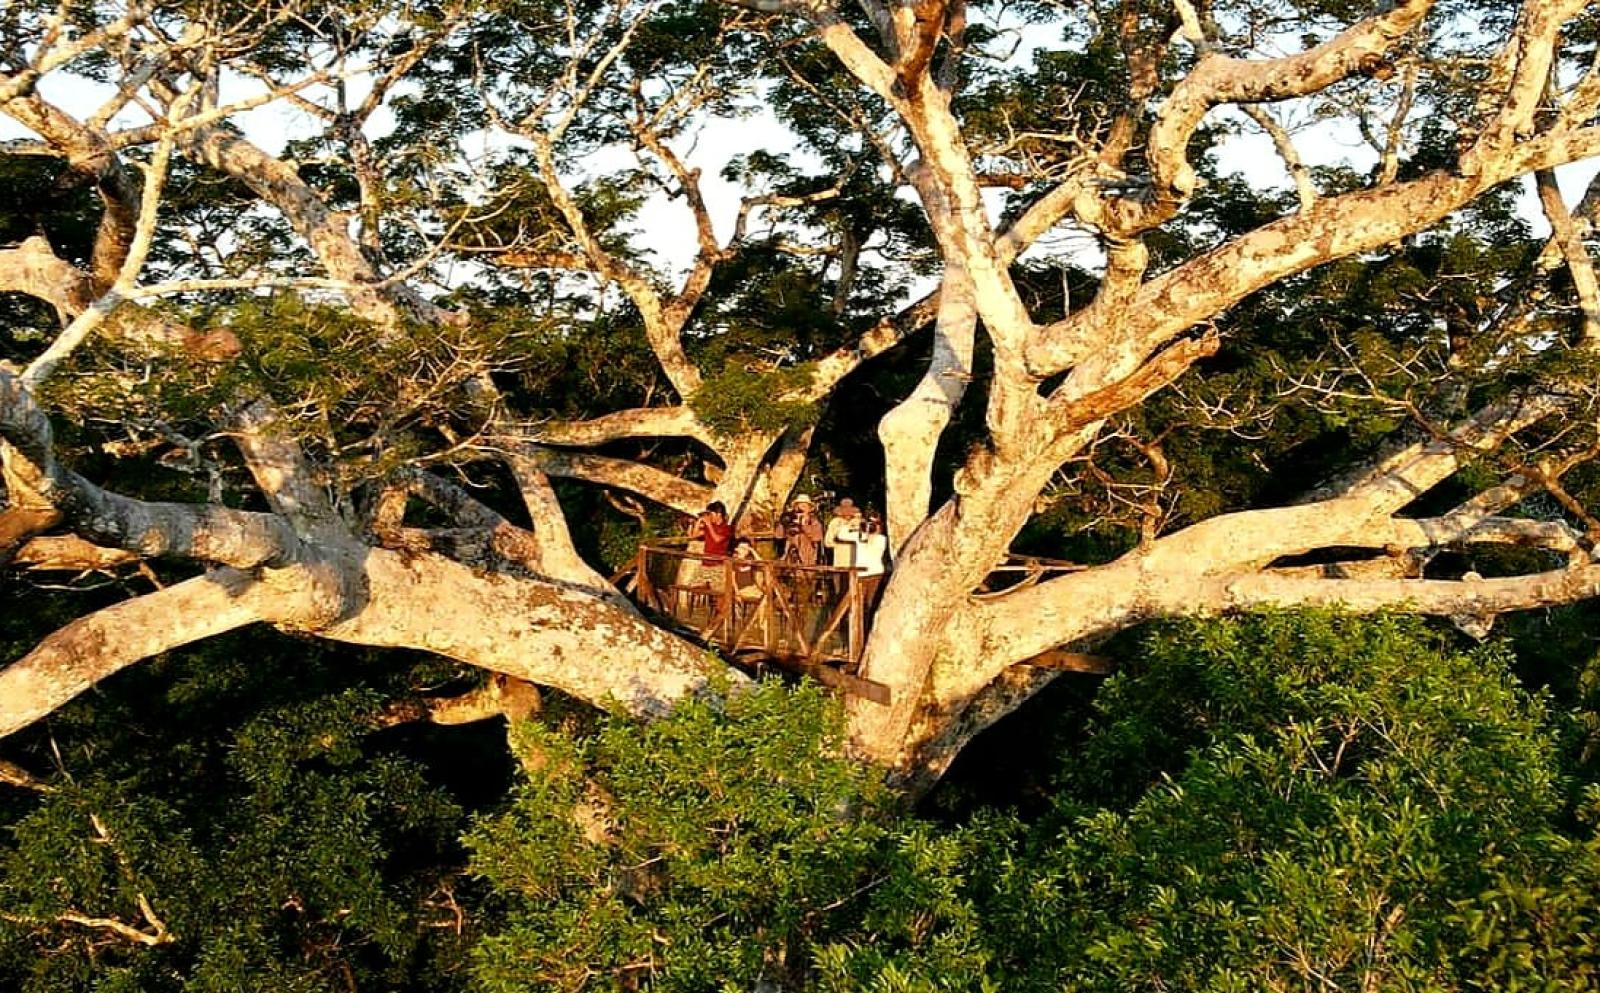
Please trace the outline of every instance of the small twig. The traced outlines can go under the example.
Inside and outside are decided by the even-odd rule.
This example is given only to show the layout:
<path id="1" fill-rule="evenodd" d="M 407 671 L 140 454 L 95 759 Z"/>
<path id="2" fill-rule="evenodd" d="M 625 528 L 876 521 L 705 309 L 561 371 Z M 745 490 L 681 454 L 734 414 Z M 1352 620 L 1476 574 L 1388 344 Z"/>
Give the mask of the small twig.
<path id="1" fill-rule="evenodd" d="M 146 931 L 134 927 L 114 918 L 91 917 L 72 911 L 59 915 L 57 921 L 110 931 L 120 937 L 150 947 L 171 943 L 176 940 L 165 924 L 155 913 L 148 899 L 141 893 L 136 896 L 141 914 L 152 930 Z"/>

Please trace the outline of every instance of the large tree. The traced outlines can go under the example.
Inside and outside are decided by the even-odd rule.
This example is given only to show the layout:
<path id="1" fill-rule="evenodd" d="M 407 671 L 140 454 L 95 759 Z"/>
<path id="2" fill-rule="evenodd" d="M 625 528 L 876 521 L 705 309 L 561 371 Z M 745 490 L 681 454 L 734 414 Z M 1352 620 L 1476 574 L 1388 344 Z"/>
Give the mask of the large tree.
<path id="1" fill-rule="evenodd" d="M 722 499 L 742 518 L 779 507 L 802 475 L 823 408 L 882 355 L 902 388 L 876 426 L 895 567 L 870 630 L 862 674 L 890 688 L 890 703 L 849 702 L 854 746 L 913 785 L 931 782 L 965 742 L 1045 685 L 1074 650 L 1154 616 L 1206 614 L 1270 603 L 1415 608 L 1481 631 L 1498 613 L 1585 598 L 1600 589 L 1579 476 L 1595 445 L 1586 355 L 1600 325 L 1600 298 L 1584 237 L 1599 196 L 1564 202 L 1553 170 L 1600 152 L 1596 13 L 1579 0 L 1392 5 L 1102 2 L 1081 7 L 757 0 L 735 5 L 647 2 L 162 4 L 17 0 L 1 14 L 0 109 L 30 136 L 6 144 L 0 168 L 13 198 L 0 252 L 6 362 L 0 365 L 1 553 L 31 570 L 149 567 L 159 588 L 79 618 L 0 671 L 0 735 L 23 729 L 114 672 L 171 648 L 254 623 L 347 643 L 422 649 L 600 703 L 649 714 L 716 682 L 722 665 L 638 614 L 579 552 L 562 479 L 592 484 L 639 514 Z M 995 595 L 976 593 L 1035 519 L 1095 500 L 1131 523 L 1077 570 Z M 793 137 L 728 165 L 743 198 L 724 226 L 693 144 L 705 127 L 770 105 Z M 1281 460 L 1344 470 L 1320 490 L 1216 482 L 1260 456 L 1262 426 L 1295 401 L 1327 415 Z M 1260 155 L 1219 152 L 1226 134 L 1254 130 L 1281 160 L 1285 195 L 1250 188 Z M 1554 234 L 1535 245 L 1504 202 L 1518 178 L 1531 177 Z M 686 213 L 679 239 L 632 227 L 653 191 Z M 1451 551 L 1512 545 L 1487 579 Z M 258 116 L 276 107 L 293 141 L 268 148 Z M 657 259 L 670 241 L 689 261 Z"/>

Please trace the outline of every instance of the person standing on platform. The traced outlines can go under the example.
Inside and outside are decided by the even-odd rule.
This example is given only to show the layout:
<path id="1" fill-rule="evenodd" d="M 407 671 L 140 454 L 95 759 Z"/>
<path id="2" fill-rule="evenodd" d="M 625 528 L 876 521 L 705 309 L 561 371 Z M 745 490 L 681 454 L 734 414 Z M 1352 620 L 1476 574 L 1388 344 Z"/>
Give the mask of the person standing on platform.
<path id="1" fill-rule="evenodd" d="M 828 554 L 827 564 L 837 569 L 850 569 L 856 565 L 857 547 L 855 540 L 860 522 L 860 512 L 851 498 L 845 496 L 836 506 L 827 524 L 823 542 Z M 825 588 L 829 599 L 835 601 L 845 596 L 848 589 L 848 579 L 845 573 L 832 573 L 827 575 Z"/>
<path id="2" fill-rule="evenodd" d="M 809 495 L 802 493 L 794 497 L 782 518 L 780 531 L 784 544 L 782 559 L 787 566 L 811 567 L 818 564 L 824 532 L 822 523 L 815 515 L 813 503 Z M 784 583 L 797 608 L 803 605 L 809 609 L 819 588 L 816 573 L 808 569 L 789 568 L 783 571 Z"/>
<path id="3" fill-rule="evenodd" d="M 824 537 L 824 544 L 830 552 L 830 565 L 839 568 L 855 567 L 857 546 L 854 538 L 859 524 L 860 512 L 850 497 L 840 500 L 828 522 Z"/>
<path id="4" fill-rule="evenodd" d="M 721 614 L 721 609 L 713 607 L 722 602 L 727 582 L 725 574 L 728 558 L 731 554 L 734 528 L 728 520 L 725 505 L 719 501 L 713 501 L 695 520 L 688 532 L 690 553 L 698 552 L 703 556 L 697 560 L 691 559 L 686 561 L 692 578 L 685 585 L 693 588 L 688 601 L 689 614 L 693 616 L 702 604 L 712 617 Z"/>
<path id="5" fill-rule="evenodd" d="M 725 505 L 718 500 L 708 504 L 706 511 L 699 516 L 691 526 L 688 536 L 691 541 L 698 540 L 703 542 L 702 552 L 707 556 L 703 561 L 706 565 L 718 564 L 730 554 L 734 528 L 728 521 Z"/>
<path id="6" fill-rule="evenodd" d="M 862 588 L 862 603 L 869 616 L 875 606 L 886 572 L 888 552 L 887 540 L 881 517 L 874 511 L 869 510 L 861 522 L 858 530 L 852 531 L 852 540 L 855 552 L 854 565 L 860 572 L 859 582 Z"/>
<path id="7" fill-rule="evenodd" d="M 824 535 L 823 524 L 816 518 L 812 501 L 808 495 L 801 493 L 794 498 L 782 520 L 782 535 L 784 542 L 784 560 L 790 563 L 809 566 L 818 564 L 820 549 Z"/>

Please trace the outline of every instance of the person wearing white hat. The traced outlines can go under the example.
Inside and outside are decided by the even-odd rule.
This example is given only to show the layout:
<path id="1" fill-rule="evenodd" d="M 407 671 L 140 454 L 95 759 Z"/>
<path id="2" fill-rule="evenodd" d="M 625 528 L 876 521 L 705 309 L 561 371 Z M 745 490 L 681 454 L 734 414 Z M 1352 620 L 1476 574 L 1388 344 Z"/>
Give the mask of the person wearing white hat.
<path id="1" fill-rule="evenodd" d="M 856 566 L 856 546 L 855 539 L 859 524 L 860 512 L 851 498 L 845 497 L 838 503 L 827 525 L 824 542 L 830 553 L 830 564 L 841 569 Z"/>
<path id="2" fill-rule="evenodd" d="M 786 561 L 804 565 L 816 565 L 824 534 L 821 522 L 816 518 L 811 498 L 807 494 L 801 493 L 793 498 L 781 521 L 781 535 L 785 544 L 784 557 Z"/>

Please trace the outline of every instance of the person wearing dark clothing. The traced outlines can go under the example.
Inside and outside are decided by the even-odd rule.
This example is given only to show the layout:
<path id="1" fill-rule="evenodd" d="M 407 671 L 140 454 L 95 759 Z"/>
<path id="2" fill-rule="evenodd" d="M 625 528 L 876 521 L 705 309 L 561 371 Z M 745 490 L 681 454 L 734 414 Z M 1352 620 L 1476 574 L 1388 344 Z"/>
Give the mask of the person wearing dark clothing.
<path id="1" fill-rule="evenodd" d="M 791 563 L 810 566 L 818 564 L 819 556 L 824 535 L 823 524 L 816 518 L 811 498 L 804 493 L 794 498 L 782 521 L 782 537 L 784 541 L 784 560 Z"/>

